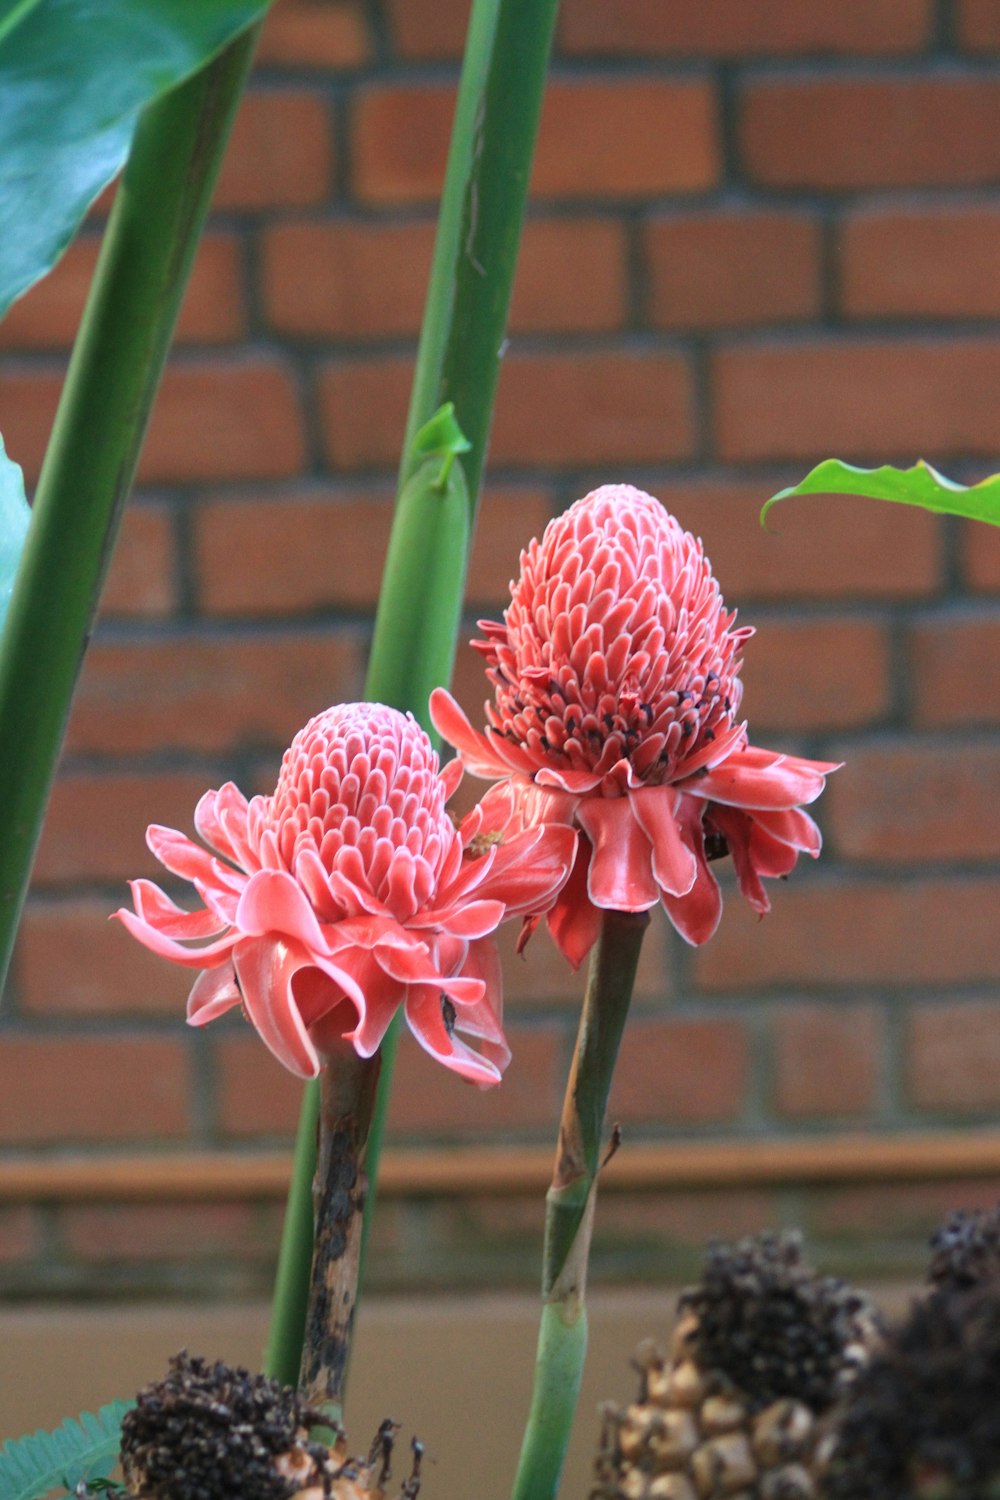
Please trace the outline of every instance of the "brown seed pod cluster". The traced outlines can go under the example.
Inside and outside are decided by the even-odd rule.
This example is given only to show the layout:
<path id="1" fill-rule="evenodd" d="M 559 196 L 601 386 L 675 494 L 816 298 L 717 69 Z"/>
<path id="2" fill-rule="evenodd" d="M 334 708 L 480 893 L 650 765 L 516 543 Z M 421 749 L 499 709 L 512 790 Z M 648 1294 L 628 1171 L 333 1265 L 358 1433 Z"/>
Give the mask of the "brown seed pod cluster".
<path id="1" fill-rule="evenodd" d="M 332 1448 L 309 1439 L 310 1428 L 329 1425 L 323 1414 L 306 1406 L 294 1390 L 264 1376 L 218 1362 L 210 1364 L 183 1351 L 172 1359 L 166 1376 L 140 1390 L 135 1406 L 122 1421 L 121 1461 L 129 1494 L 142 1500 L 299 1500 L 384 1500 L 396 1423 L 384 1421 L 365 1459 L 350 1459 L 342 1434 Z M 401 1500 L 414 1500 L 419 1490 L 420 1448 L 414 1443 L 414 1469 L 400 1492 Z"/>
<path id="2" fill-rule="evenodd" d="M 841 1282 L 817 1276 L 802 1260 L 801 1240 L 795 1235 L 762 1235 L 731 1246 L 711 1245 L 706 1257 L 702 1281 L 681 1297 L 679 1321 L 667 1354 L 652 1341 L 644 1341 L 635 1356 L 641 1379 L 639 1398 L 625 1409 L 607 1406 L 594 1494 L 597 1500 L 815 1500 L 826 1445 L 824 1417 L 867 1360 L 878 1326 L 870 1301 Z"/>
<path id="3" fill-rule="evenodd" d="M 932 1239 L 928 1296 L 915 1302 L 905 1320 L 887 1336 L 884 1347 L 855 1385 L 840 1420 L 824 1486 L 825 1500 L 997 1500 L 1000 1488 L 1000 1209 L 985 1213 L 954 1213 Z"/>

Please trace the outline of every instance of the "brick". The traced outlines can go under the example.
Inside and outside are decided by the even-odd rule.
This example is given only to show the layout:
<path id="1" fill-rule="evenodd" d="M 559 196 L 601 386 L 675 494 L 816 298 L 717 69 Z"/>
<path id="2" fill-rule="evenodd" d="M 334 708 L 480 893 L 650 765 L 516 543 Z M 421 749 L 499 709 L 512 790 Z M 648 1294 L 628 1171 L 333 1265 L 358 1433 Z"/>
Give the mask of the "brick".
<path id="1" fill-rule="evenodd" d="M 371 52 L 362 5 L 356 0 L 282 0 L 269 11 L 256 56 L 256 63 L 327 70 L 355 69 L 370 61 Z"/>
<path id="2" fill-rule="evenodd" d="M 838 237 L 841 260 L 841 303 L 845 315 L 852 318 L 887 317 L 931 319 L 996 318 L 1000 312 L 1000 209 L 984 205 L 913 210 L 864 210 L 847 219 Z"/>
<path id="3" fill-rule="evenodd" d="M 214 1043 L 215 1083 L 213 1094 L 218 1130 L 226 1137 L 294 1137 L 301 1107 L 304 1085 L 277 1061 L 247 1024 L 233 1028 L 229 1024 L 210 1028 Z"/>
<path id="4" fill-rule="evenodd" d="M 276 225 L 264 235 L 264 277 L 270 320 L 278 330 L 312 338 L 388 338 L 418 333 L 422 317 L 434 238 L 433 223 L 370 224 L 349 222 L 333 224 L 294 221 Z M 625 246 L 621 226 L 598 218 L 529 220 L 523 235 L 511 312 L 513 331 L 602 331 L 622 326 L 625 304 Z"/>
<path id="5" fill-rule="evenodd" d="M 145 847 L 144 836 L 148 823 L 155 822 L 189 831 L 193 829 L 193 811 L 207 784 L 206 774 L 176 771 L 95 773 L 63 771 L 54 784 L 33 873 L 34 882 L 40 886 L 88 880 L 122 880 L 144 876 L 163 877 L 163 869 Z"/>
<path id="6" fill-rule="evenodd" d="M 996 725 L 1000 719 L 1000 618 L 994 614 L 966 611 L 942 617 L 929 616 L 914 624 L 910 634 L 910 655 L 912 678 L 912 712 L 915 725 L 922 728 Z"/>
<path id="7" fill-rule="evenodd" d="M 940 586 L 939 520 L 928 513 L 849 496 L 802 499 L 771 512 L 766 529 L 759 522 L 760 506 L 779 486 L 778 482 L 701 478 L 653 483 L 654 492 L 687 529 L 700 536 L 729 604 L 742 606 L 747 601 L 771 601 L 920 598 Z"/>
<path id="8" fill-rule="evenodd" d="M 490 452 L 492 461 L 516 464 L 589 464 L 653 462 L 690 456 L 694 441 L 693 393 L 689 367 L 681 355 L 611 351 L 607 354 L 545 355 L 515 355 L 505 360 L 501 374 Z"/>
<path id="9" fill-rule="evenodd" d="M 929 38 L 931 10 L 928 0 L 892 0 L 872 6 L 860 1 L 832 6 L 821 0 L 798 0 L 793 6 L 770 0 L 749 7 L 740 0 L 716 0 L 708 6 L 697 0 L 682 0 L 679 4 L 650 6 L 645 0 L 567 0 L 561 12 L 559 39 L 564 52 L 588 55 L 651 55 L 720 57 L 849 54 L 892 55 L 918 50 Z"/>
<path id="10" fill-rule="evenodd" d="M 33 1261 L 38 1255 L 40 1236 L 36 1210 L 27 1205 L 0 1208 L 0 1264 L 11 1266 L 19 1262 Z"/>
<path id="11" fill-rule="evenodd" d="M 969 1210 L 995 1208 L 1000 1192 L 1000 1181 L 963 1178 L 953 1182 L 899 1183 L 888 1182 L 827 1189 L 818 1199 L 811 1221 L 812 1232 L 839 1238 L 860 1235 L 869 1240 L 875 1226 L 882 1245 L 892 1237 L 915 1237 L 924 1246 L 932 1233 L 959 1207 Z M 922 1258 L 926 1262 L 926 1250 Z"/>
<path id="12" fill-rule="evenodd" d="M 262 210 L 282 206 L 303 206 L 323 201 L 332 191 L 335 164 L 333 120 L 327 102 L 320 93 L 302 89 L 255 88 L 245 96 L 238 112 L 213 199 L 214 209 Z"/>
<path id="13" fill-rule="evenodd" d="M 725 914 L 713 941 L 691 955 L 695 985 L 707 991 L 740 993 L 744 990 L 886 984 L 898 988 L 915 984 L 958 984 L 1000 978 L 1000 959 L 989 925 L 982 916 L 1000 897 L 1000 881 L 982 878 L 845 881 L 820 873 L 810 880 L 808 871 L 794 874 L 785 886 L 770 882 L 773 910 L 763 921 L 731 890 L 727 895 Z"/>
<path id="14" fill-rule="evenodd" d="M 119 923 L 108 920 L 118 905 L 129 905 L 128 891 L 123 888 L 115 899 L 80 898 L 67 901 L 28 901 L 20 926 L 16 954 L 18 1009 L 22 1014 L 79 1016 L 96 1015 L 171 1015 L 182 1021 L 194 974 L 153 955 L 130 936 Z M 198 905 L 192 890 L 189 905 Z"/>
<path id="15" fill-rule="evenodd" d="M 905 1028 L 907 1094 L 915 1108 L 965 1114 L 996 1110 L 1000 1095 L 1000 1002 L 979 1000 L 965 1003 L 943 1001 L 914 1007 Z"/>
<path id="16" fill-rule="evenodd" d="M 758 635 L 747 645 L 743 675 L 746 691 L 741 712 L 749 716 L 754 738 L 759 740 L 758 729 L 807 732 L 843 726 L 860 727 L 880 720 L 890 708 L 890 646 L 884 625 L 875 619 L 809 616 L 777 619 L 761 625 Z"/>
<path id="17" fill-rule="evenodd" d="M 57 1038 L 6 1035 L 0 1048 L 0 1142 L 7 1146 L 64 1142 L 75 1145 L 83 1141 L 123 1141 L 181 1136 L 186 1130 L 188 1080 L 187 1049 L 182 1042 L 137 1037 L 96 1037 L 62 1035 Z"/>
<path id="18" fill-rule="evenodd" d="M 99 251 L 99 240 L 89 234 L 77 238 L 52 272 L 11 308 L 0 325 L 0 351 L 69 349 L 76 334 Z M 226 343 L 240 338 L 245 329 L 244 292 L 237 236 L 219 230 L 205 234 L 199 245 L 180 312 L 175 337 L 178 342 Z"/>
<path id="19" fill-rule="evenodd" d="M 991 593 L 1000 591 L 1000 532 L 994 526 L 968 522 L 960 524 L 960 557 L 967 589 Z"/>
<path id="20" fill-rule="evenodd" d="M 627 250 L 623 225 L 608 219 L 577 216 L 529 219 L 524 229 L 512 298 L 510 325 L 513 332 L 600 332 L 620 328 L 626 320 L 627 286 Z"/>
<path id="21" fill-rule="evenodd" d="M 98 753 L 113 744 L 117 753 L 180 749 L 231 755 L 243 748 L 272 746 L 279 754 L 306 720 L 333 702 L 360 698 L 362 686 L 362 645 L 357 632 L 299 632 L 293 634 L 209 637 L 198 632 L 172 639 L 148 639 L 135 642 L 97 641 L 87 656 L 72 715 L 67 744 L 74 752 Z M 149 693 L 150 681 L 156 681 L 156 693 Z"/>
<path id="22" fill-rule="evenodd" d="M 377 600 L 392 518 L 393 496 L 387 488 L 382 489 L 293 493 L 279 499 L 221 495 L 201 503 L 195 517 L 195 552 L 201 607 L 212 614 L 296 614 L 328 609 L 373 611 Z M 487 490 L 478 517 L 467 592 L 476 601 L 505 599 L 509 577 L 517 569 L 519 549 L 548 519 L 548 500 L 544 490 L 506 486 Z M 239 536 L 241 568 L 231 568 L 233 536 Z"/>
<path id="23" fill-rule="evenodd" d="M 957 28 L 960 44 L 971 51 L 1000 51 L 1000 14 L 994 0 L 957 0 Z"/>
<path id="24" fill-rule="evenodd" d="M 716 211 L 656 217 L 646 226 L 645 239 L 649 280 L 650 314 L 654 326 L 669 329 L 723 328 L 780 322 L 799 322 L 816 318 L 820 308 L 820 239 L 817 221 L 803 214 L 773 211 Z"/>
<path id="25" fill-rule="evenodd" d="M 881 1032 L 879 1015 L 874 1005 L 843 1003 L 832 1009 L 801 1005 L 775 1010 L 772 1019 L 774 1066 L 774 1107 L 779 1116 L 795 1120 L 866 1115 L 876 1108 L 880 1057 Z"/>
<path id="26" fill-rule="evenodd" d="M 271 1258 L 278 1245 L 262 1242 L 256 1207 L 246 1203 L 213 1203 L 119 1204 L 84 1206 L 64 1205 L 60 1217 L 64 1248 L 73 1258 L 92 1263 L 147 1262 L 162 1260 L 204 1261 L 221 1258 L 243 1262 L 250 1258 Z"/>
<path id="27" fill-rule="evenodd" d="M 852 77 L 767 80 L 748 86 L 744 95 L 740 138 L 747 174 L 753 182 L 769 187 L 821 189 L 991 184 L 1000 172 L 1000 82 L 990 77 L 953 75 L 930 77 Z"/>
<path id="28" fill-rule="evenodd" d="M 101 598 L 101 608 L 104 616 L 159 617 L 169 613 L 175 604 L 174 578 L 175 552 L 171 513 L 167 507 L 153 504 L 127 506 Z"/>
<path id="29" fill-rule="evenodd" d="M 388 0 L 387 6 L 393 50 L 404 58 L 423 60 L 462 56 L 469 17 L 469 7 L 465 0 L 434 0 L 433 4 L 419 5 L 410 0 Z"/>
<path id="30" fill-rule="evenodd" d="M 511 1024 L 505 1027 L 513 1058 L 499 1086 L 480 1091 L 432 1059 L 407 1032 L 402 1035 L 393 1082 L 387 1130 L 395 1139 L 412 1140 L 416 1133 L 433 1133 L 485 1141 L 536 1128 L 555 1133 L 564 1086 L 567 1057 L 563 1035 L 553 1026 Z"/>
<path id="31" fill-rule="evenodd" d="M 601 196 L 618 199 L 672 192 L 699 192 L 712 186 L 718 178 L 720 162 L 711 86 L 702 80 L 628 80 L 603 81 L 558 80 L 546 92 L 532 179 L 532 193 L 537 197 Z M 370 86 L 358 97 L 354 123 L 354 183 L 360 201 L 374 204 L 435 201 L 443 178 L 454 102 L 453 88 L 436 85 Z"/>
<path id="32" fill-rule="evenodd" d="M 597 1249 L 610 1240 L 631 1257 L 642 1243 L 654 1239 L 662 1243 L 655 1245 L 656 1262 L 668 1246 L 683 1245 L 702 1253 L 708 1241 L 714 1238 L 729 1242 L 774 1227 L 779 1218 L 773 1195 L 766 1190 L 731 1188 L 717 1190 L 686 1188 L 682 1191 L 650 1194 L 612 1192 L 605 1190 L 612 1180 L 614 1160 L 601 1173 L 601 1193 L 597 1210 L 594 1241 Z M 627 1141 L 623 1151 L 627 1160 Z"/>
<path id="33" fill-rule="evenodd" d="M 37 479 L 56 408 L 62 380 L 62 371 L 53 367 L 19 367 L 10 360 L 0 371 L 0 407 L 3 411 L 3 436 L 7 455 L 22 467 L 26 483 L 30 485 Z"/>
<path id="34" fill-rule="evenodd" d="M 693 394 L 689 367 L 682 356 L 664 353 L 585 353 L 571 355 L 527 354 L 506 356 L 502 368 L 490 453 L 492 463 L 576 465 L 669 460 L 689 456 L 693 443 Z M 336 362 L 321 373 L 320 392 L 329 461 L 334 467 L 347 470 L 390 465 L 396 458 L 405 421 L 411 373 L 410 361 L 389 357 Z"/>
<path id="35" fill-rule="evenodd" d="M 545 97 L 531 185 L 533 196 L 603 196 L 616 198 L 705 191 L 715 185 L 722 169 L 713 90 L 707 79 L 666 80 L 631 77 L 619 80 L 561 82 L 550 86 Z"/>
<path id="36" fill-rule="evenodd" d="M 274 359 L 250 355 L 240 359 L 174 362 L 165 371 L 138 469 L 140 482 L 180 482 L 215 479 L 280 478 L 300 471 L 305 461 L 304 436 L 295 387 L 288 368 Z"/>
<path id="37" fill-rule="evenodd" d="M 812 460 L 828 456 L 883 462 L 898 454 L 915 456 L 931 450 L 936 456 L 987 454 L 995 445 L 991 392 L 1000 377 L 1000 342 L 967 338 L 945 342 L 909 337 L 891 341 L 811 340 L 777 345 L 745 344 L 720 351 L 713 364 L 716 404 L 715 440 L 719 456 L 726 461 Z"/>
<path id="38" fill-rule="evenodd" d="M 955 860 L 995 860 L 1000 841 L 1000 748 L 995 744 L 930 744 L 895 736 L 887 742 L 843 748 L 847 766 L 830 784 L 825 808 L 827 824 L 838 853 L 853 860 L 873 860 L 880 863 Z"/>
<path id="39" fill-rule="evenodd" d="M 678 1019 L 649 1021 L 633 1019 L 625 1031 L 608 1108 L 608 1121 L 696 1125 L 735 1120 L 742 1113 L 749 1075 L 749 1048 L 742 1021 L 723 1019 Z"/>

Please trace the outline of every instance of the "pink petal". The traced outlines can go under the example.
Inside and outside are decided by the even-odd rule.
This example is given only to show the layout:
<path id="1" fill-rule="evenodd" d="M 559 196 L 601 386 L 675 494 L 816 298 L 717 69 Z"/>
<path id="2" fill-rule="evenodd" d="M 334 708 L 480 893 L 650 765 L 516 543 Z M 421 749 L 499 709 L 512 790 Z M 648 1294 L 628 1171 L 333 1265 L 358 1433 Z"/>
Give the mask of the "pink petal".
<path id="1" fill-rule="evenodd" d="M 354 976 L 363 982 L 366 1005 L 357 1025 L 347 1038 L 361 1057 L 369 1058 L 377 1051 L 396 1012 L 406 999 L 407 987 L 387 974 L 369 955 L 359 955 L 359 963 Z"/>
<path id="2" fill-rule="evenodd" d="M 435 688 L 429 699 L 429 710 L 432 723 L 440 735 L 459 752 L 465 768 L 474 775 L 489 779 L 507 776 L 511 768 L 509 761 L 502 758 L 498 746 L 490 739 L 475 730 L 453 696 L 442 688 Z"/>
<path id="3" fill-rule="evenodd" d="M 588 881 L 591 847 L 587 839 L 580 839 L 577 856 L 566 883 L 546 917 L 547 924 L 554 941 L 574 970 L 578 969 L 597 939 L 602 919 L 601 912 L 590 900 L 588 894 Z"/>
<path id="4" fill-rule="evenodd" d="M 674 927 L 688 943 L 697 946 L 707 941 L 717 929 L 722 913 L 722 894 L 705 857 L 701 813 L 696 798 L 682 798 L 679 811 L 683 836 L 696 857 L 697 871 L 695 881 L 690 891 L 681 896 L 664 895 L 662 899 L 663 906 Z"/>
<path id="5" fill-rule="evenodd" d="M 704 821 L 724 836 L 732 859 L 740 891 L 754 909 L 762 915 L 770 911 L 770 901 L 761 881 L 761 872 L 756 861 L 752 844 L 753 823 L 751 815 L 741 810 L 715 804 Z"/>
<path id="6" fill-rule="evenodd" d="M 588 895 L 593 904 L 604 909 L 623 911 L 643 911 L 657 904 L 661 893 L 652 870 L 652 847 L 649 839 L 635 818 L 629 797 L 588 799 L 581 802 L 577 810 L 577 820 L 590 840 L 593 849 L 588 878 Z"/>
<path id="7" fill-rule="evenodd" d="M 147 845 L 160 862 L 173 874 L 191 881 L 197 879 L 208 885 L 217 885 L 230 890 L 240 890 L 246 878 L 239 872 L 224 864 L 178 831 L 158 825 L 149 825 L 146 834 Z"/>
<path id="8" fill-rule="evenodd" d="M 535 781 L 540 786 L 556 788 L 579 797 L 597 788 L 601 783 L 606 773 L 602 768 L 592 771 L 565 769 L 545 765 L 536 770 Z"/>
<path id="9" fill-rule="evenodd" d="M 241 996 L 235 982 L 235 972 L 232 964 L 225 964 L 213 969 L 203 971 L 196 980 L 187 1000 L 187 1022 L 194 1026 L 200 1026 L 208 1023 L 225 1013 L 233 1007 L 241 1004 Z"/>
<path id="10" fill-rule="evenodd" d="M 129 882 L 135 910 L 138 917 L 166 937 L 178 939 L 195 940 L 216 936 L 224 930 L 227 923 L 210 910 L 188 912 L 179 907 L 153 882 L 143 879 Z"/>
<path id="11" fill-rule="evenodd" d="M 144 921 L 126 908 L 121 908 L 113 914 L 139 942 L 151 951 L 182 966 L 197 969 L 213 967 L 222 962 L 232 949 L 239 936 L 230 929 L 216 941 L 198 948 L 189 948 L 163 935 L 156 927 Z"/>
<path id="12" fill-rule="evenodd" d="M 405 1004 L 405 1015 L 410 1029 L 418 1042 L 431 1056 L 459 1075 L 483 1087 L 495 1085 L 500 1081 L 501 1073 L 499 1067 L 477 1054 L 457 1037 L 453 1028 L 450 1032 L 444 1021 L 440 993 L 431 986 L 414 986 L 409 990 Z"/>
<path id="13" fill-rule="evenodd" d="M 575 829 L 560 824 L 531 830 L 499 846 L 493 868 L 481 887 L 481 892 L 504 902 L 507 917 L 545 912 L 567 879 L 574 863 L 579 837 Z"/>
<path id="14" fill-rule="evenodd" d="M 809 761 L 798 757 L 779 755 L 751 746 L 732 755 L 724 764 L 677 784 L 680 789 L 695 796 L 749 809 L 786 809 L 815 800 L 823 790 L 826 775 L 839 768 L 838 764 Z"/>
<path id="15" fill-rule="evenodd" d="M 663 893 L 675 896 L 685 895 L 696 880 L 697 866 L 694 854 L 682 838 L 677 819 L 677 811 L 680 795 L 671 786 L 655 786 L 632 791 L 629 796 L 635 817 L 652 845 L 652 867 L 654 876 Z"/>
<path id="16" fill-rule="evenodd" d="M 209 790 L 201 798 L 195 809 L 194 825 L 201 838 L 219 853 L 243 869 L 247 869 L 246 857 L 247 801 L 234 783 L 228 782 L 217 790 Z"/>
<path id="17" fill-rule="evenodd" d="M 238 943 L 234 951 L 234 964 L 245 1010 L 249 1019 L 270 1051 L 290 1071 L 303 1078 L 316 1077 L 321 1069 L 320 1059 L 293 997 L 292 982 L 297 971 L 312 962 L 303 945 L 280 938 L 250 938 Z"/>
<path id="18" fill-rule="evenodd" d="M 479 899 L 462 904 L 447 912 L 443 911 L 436 915 L 436 925 L 440 925 L 452 936 L 467 939 L 477 939 L 493 933 L 505 916 L 505 905 L 501 900 Z"/>
<path id="19" fill-rule="evenodd" d="M 248 936 L 261 936 L 278 933 L 297 940 L 305 949 L 313 953 L 329 953 L 329 947 L 313 910 L 297 882 L 287 872 L 269 869 L 259 871 L 250 877 L 240 898 L 236 916 L 236 924 L 242 933 Z"/>
<path id="20" fill-rule="evenodd" d="M 817 858 L 822 849 L 822 838 L 819 828 L 811 817 L 799 808 L 767 812 L 759 811 L 754 816 L 755 827 L 764 830 L 772 838 Z"/>

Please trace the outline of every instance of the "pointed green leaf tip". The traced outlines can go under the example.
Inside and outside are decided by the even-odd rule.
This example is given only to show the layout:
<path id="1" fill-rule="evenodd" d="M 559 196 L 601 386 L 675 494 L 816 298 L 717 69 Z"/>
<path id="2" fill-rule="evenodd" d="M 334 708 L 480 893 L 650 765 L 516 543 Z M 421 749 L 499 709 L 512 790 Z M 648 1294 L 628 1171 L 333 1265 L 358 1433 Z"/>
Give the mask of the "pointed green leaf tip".
<path id="1" fill-rule="evenodd" d="M 26 500 L 21 467 L 7 457 L 0 437 L 0 626 L 2 626 L 11 595 L 17 568 L 26 535 L 30 513 Z"/>
<path id="2" fill-rule="evenodd" d="M 411 446 L 411 458 L 416 463 L 432 458 L 442 457 L 443 463 L 435 482 L 435 487 L 443 491 L 455 459 L 459 454 L 470 451 L 471 447 L 455 417 L 454 402 L 448 402 L 441 406 L 415 434 Z"/>
<path id="3" fill-rule="evenodd" d="M 0 1500 L 35 1500 L 62 1486 L 72 1492 L 80 1483 L 107 1477 L 119 1456 L 122 1419 L 133 1403 L 119 1400 L 102 1406 L 97 1414 L 83 1413 L 76 1419 L 68 1418 L 53 1432 L 42 1431 L 5 1443 L 0 1449 Z"/>
<path id="4" fill-rule="evenodd" d="M 775 504 L 791 497 L 816 494 L 837 495 L 855 495 L 914 506 L 934 512 L 959 516 L 1000 526 L 1000 475 L 993 475 L 972 486 L 965 486 L 948 479 L 922 460 L 906 471 L 886 465 L 875 469 L 863 469 L 832 459 L 819 464 L 798 484 L 780 491 L 768 500 L 761 510 L 761 524 L 765 527 L 768 513 Z"/>

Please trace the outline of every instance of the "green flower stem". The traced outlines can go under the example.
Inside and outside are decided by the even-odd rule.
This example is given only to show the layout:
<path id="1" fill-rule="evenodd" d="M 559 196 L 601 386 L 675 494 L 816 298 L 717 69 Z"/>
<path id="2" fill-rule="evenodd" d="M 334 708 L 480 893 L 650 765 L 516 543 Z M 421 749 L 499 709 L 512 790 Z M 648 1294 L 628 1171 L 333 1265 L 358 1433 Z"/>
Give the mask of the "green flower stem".
<path id="1" fill-rule="evenodd" d="M 78 673 L 97 609 L 101 587 L 155 397 L 194 253 L 255 45 L 257 26 L 247 29 L 206 67 L 147 109 L 141 117 L 104 238 L 100 258 L 69 367 L 37 489 L 32 516 L 0 646 L 0 764 L 4 793 L 4 831 L 0 846 L 0 985 L 6 974 Z"/>
<path id="2" fill-rule="evenodd" d="M 587 1333 L 585 1289 L 606 1108 L 614 1070 L 631 999 L 642 940 L 649 921 L 648 913 L 605 912 L 591 962 L 578 1035 L 564 1102 L 553 1181 L 547 1194 L 543 1271 L 543 1305 L 532 1398 L 512 1500 L 555 1500 L 576 1410 L 586 1351 Z"/>
<path id="3" fill-rule="evenodd" d="M 433 596 L 426 590 L 426 548 L 398 549 L 399 565 L 385 575 L 365 690 L 368 698 L 411 710 L 428 730 L 427 687 L 450 681 L 474 513 L 486 450 L 558 0 L 473 0 L 402 458 L 393 540 L 409 521 L 409 485 L 428 456 L 418 435 L 444 404 L 453 403 L 458 426 L 468 443 L 437 476 L 444 499 L 462 486 L 470 515 L 459 548 L 451 531 L 444 540 L 450 563 L 446 574 L 437 566 Z M 312 1257 L 312 1223 L 304 1193 L 292 1191 L 281 1253 L 269 1359 L 301 1337 L 303 1297 L 293 1289 L 307 1285 Z M 363 1244 L 368 1240 L 398 1031 L 398 1017 L 382 1045 L 382 1074 L 367 1149 L 369 1189 L 365 1211 Z M 315 1137 L 300 1131 L 294 1180 L 311 1177 L 315 1160 Z M 387 628 L 394 616 L 410 619 L 408 629 Z M 427 525 L 447 525 L 446 505 Z M 308 1091 L 302 1110 L 316 1112 Z"/>
<path id="4" fill-rule="evenodd" d="M 310 1254 L 313 1241 L 313 1191 L 319 1123 L 320 1089 L 318 1080 L 306 1084 L 300 1116 L 273 1297 L 271 1323 L 264 1361 L 264 1371 L 285 1385 L 296 1386 L 301 1364 L 310 1282 L 300 1271 L 301 1250 L 307 1247 Z"/>

